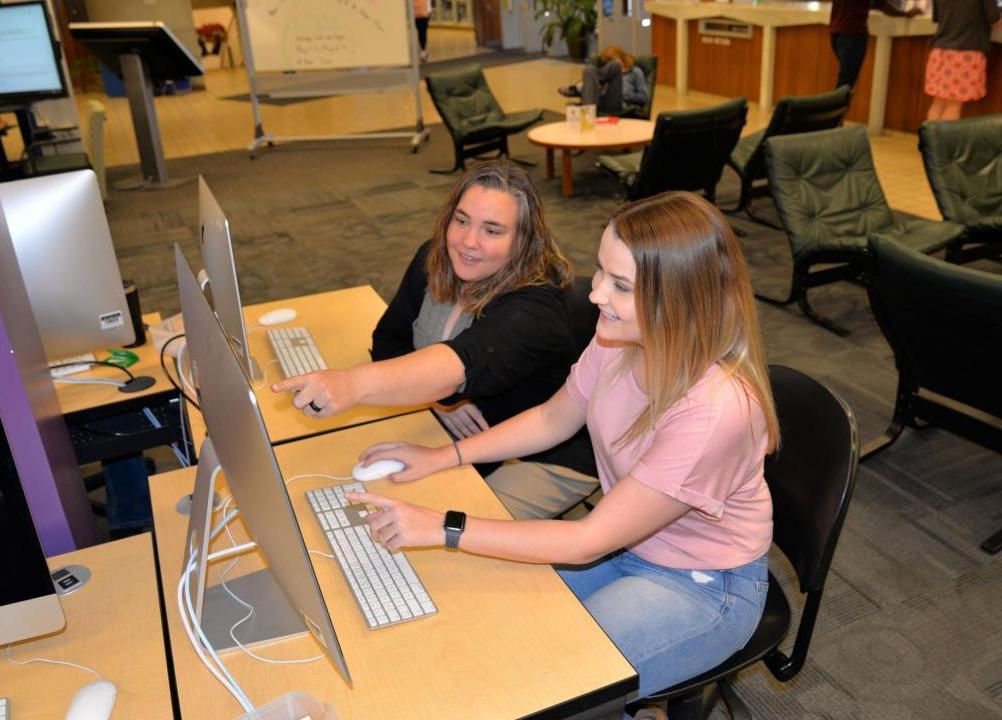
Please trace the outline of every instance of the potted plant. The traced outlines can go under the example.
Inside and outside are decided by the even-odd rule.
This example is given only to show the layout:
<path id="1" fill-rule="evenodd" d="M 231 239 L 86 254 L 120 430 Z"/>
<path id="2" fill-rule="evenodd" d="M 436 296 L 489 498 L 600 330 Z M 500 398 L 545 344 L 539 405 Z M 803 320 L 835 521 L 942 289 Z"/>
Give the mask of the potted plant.
<path id="1" fill-rule="evenodd" d="M 541 29 L 541 38 L 545 49 L 553 45 L 555 38 L 564 40 L 567 46 L 569 56 L 579 60 L 585 60 L 591 35 L 595 32 L 597 24 L 596 0 L 540 0 L 537 6 L 536 19 L 545 21 Z"/>

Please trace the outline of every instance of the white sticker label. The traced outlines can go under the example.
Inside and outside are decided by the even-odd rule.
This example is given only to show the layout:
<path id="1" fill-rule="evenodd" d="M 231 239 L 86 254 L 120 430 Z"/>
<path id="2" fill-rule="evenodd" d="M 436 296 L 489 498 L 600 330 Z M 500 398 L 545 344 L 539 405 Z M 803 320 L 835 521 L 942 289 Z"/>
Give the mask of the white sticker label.
<path id="1" fill-rule="evenodd" d="M 108 330 L 123 326 L 125 323 L 124 316 L 122 311 L 115 311 L 113 312 L 105 313 L 99 316 L 99 322 L 101 330 Z"/>

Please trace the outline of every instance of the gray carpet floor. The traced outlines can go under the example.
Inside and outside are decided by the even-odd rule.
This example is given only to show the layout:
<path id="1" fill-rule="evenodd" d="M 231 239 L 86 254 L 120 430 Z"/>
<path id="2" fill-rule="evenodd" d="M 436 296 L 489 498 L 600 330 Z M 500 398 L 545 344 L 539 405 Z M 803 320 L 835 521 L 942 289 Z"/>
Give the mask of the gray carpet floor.
<path id="1" fill-rule="evenodd" d="M 977 548 L 979 542 L 1002 525 L 1002 457 L 941 430 L 907 430 L 897 444 L 861 467 L 856 491 L 834 562 L 807 666 L 794 681 L 780 686 L 761 668 L 744 672 L 737 686 L 758 718 L 842 718 L 885 720 L 1002 717 L 1002 555 L 990 558 Z M 435 216 L 455 178 L 427 172 L 452 165 L 452 146 L 441 126 L 433 126 L 431 142 L 412 155 L 404 141 L 356 141 L 278 146 L 253 159 L 239 152 L 169 161 L 173 177 L 204 175 L 230 218 L 244 303 L 250 303 L 369 283 L 388 301 L 414 249 L 429 236 Z M 812 291 L 814 307 L 852 330 L 844 339 L 806 322 L 797 310 L 758 303 L 770 362 L 790 365 L 823 380 L 846 399 L 857 415 L 864 441 L 881 433 L 891 416 L 896 380 L 892 355 L 872 318 L 863 289 L 842 283 Z M 195 264 L 196 185 L 191 184 L 165 192 L 112 192 L 107 208 L 122 272 L 138 284 L 143 308 L 170 314 L 179 309 L 170 248 L 177 241 Z M 563 199 L 559 179 L 545 180 L 541 164 L 531 170 L 545 198 L 548 222 L 579 272 L 590 274 L 602 227 L 623 198 L 617 182 L 594 169 L 594 154 L 574 156 L 575 197 Z M 757 290 L 781 296 L 788 286 L 791 262 L 784 234 L 735 216 Z M 511 142 L 514 156 L 542 161 L 542 153 L 520 135 Z M 732 206 L 737 184 L 728 170 L 719 193 L 721 206 Z M 109 181 L 129 175 L 135 168 L 112 168 Z M 796 595 L 781 562 L 776 560 L 789 596 Z M 759 212 L 772 212 L 766 200 Z"/>

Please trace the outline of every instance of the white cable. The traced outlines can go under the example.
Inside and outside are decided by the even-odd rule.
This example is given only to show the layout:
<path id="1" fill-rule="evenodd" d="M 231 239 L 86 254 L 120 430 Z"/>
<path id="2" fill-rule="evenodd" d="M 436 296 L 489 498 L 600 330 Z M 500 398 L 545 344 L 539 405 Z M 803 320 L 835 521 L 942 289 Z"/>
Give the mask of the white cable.
<path id="1" fill-rule="evenodd" d="M 103 675 L 92 668 L 68 661 L 45 658 L 34 658 L 26 660 L 16 660 L 12 657 L 11 652 L 12 644 L 7 644 L 5 651 L 6 659 L 10 662 L 17 665 L 26 665 L 35 663 L 39 663 L 68 666 L 91 673 L 101 679 L 105 679 Z"/>
<path id="2" fill-rule="evenodd" d="M 193 381 L 190 376 L 185 374 L 183 368 L 183 358 L 187 350 L 187 342 L 179 348 L 177 356 L 175 356 L 177 374 L 184 390 L 189 391 L 192 397 L 197 396 L 197 392 L 194 386 Z"/>
<path id="3" fill-rule="evenodd" d="M 122 387 L 126 384 L 124 382 L 110 379 L 99 378 L 83 379 L 61 378 L 53 378 L 53 383 L 66 384 L 98 384 L 111 385 L 117 387 Z"/>
<path id="4" fill-rule="evenodd" d="M 229 587 L 226 581 L 228 575 L 239 561 L 241 557 L 237 557 L 226 567 L 221 576 L 220 583 L 223 589 L 233 600 L 247 609 L 248 613 L 231 626 L 229 634 L 236 646 L 247 655 L 260 662 L 272 664 L 304 664 L 323 659 L 323 655 L 305 659 L 279 660 L 268 659 L 254 653 L 242 643 L 236 636 L 236 629 L 252 617 L 255 611 L 254 607 L 235 594 Z M 222 506 L 224 518 L 219 524 L 214 534 L 225 529 L 231 544 L 231 549 L 214 553 L 206 559 L 216 559 L 216 557 L 224 557 L 238 547 L 229 526 L 229 522 L 239 511 L 235 508 L 229 515 L 225 511 L 232 500 L 232 495 L 226 499 Z"/>
<path id="5" fill-rule="evenodd" d="M 348 481 L 354 479 L 351 477 L 343 477 L 317 473 L 306 473 L 291 477 L 285 481 L 285 485 L 287 486 L 294 482 L 309 478 L 321 478 L 336 481 Z"/>
<path id="6" fill-rule="evenodd" d="M 178 583 L 177 595 L 178 609 L 185 631 L 196 653 L 209 670 L 237 700 L 245 712 L 252 712 L 255 708 L 226 668 L 205 636 L 199 624 L 194 623 L 194 609 L 191 603 L 189 578 L 195 567 L 195 558 L 191 557 L 188 565 Z M 205 648 L 197 641 L 192 627 L 193 623 Z M 208 650 L 217 666 L 212 663 L 203 650 Z"/>

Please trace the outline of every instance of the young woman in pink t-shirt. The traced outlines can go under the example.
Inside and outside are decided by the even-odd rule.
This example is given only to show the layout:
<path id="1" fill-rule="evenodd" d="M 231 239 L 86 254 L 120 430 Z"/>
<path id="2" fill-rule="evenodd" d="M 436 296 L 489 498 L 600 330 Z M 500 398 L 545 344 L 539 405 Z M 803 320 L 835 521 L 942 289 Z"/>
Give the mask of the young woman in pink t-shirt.
<path id="1" fill-rule="evenodd" d="M 590 298 L 601 309 L 595 337 L 574 367 L 565 385 L 548 401 L 484 432 L 436 449 L 401 443 L 380 444 L 362 453 L 365 462 L 394 457 L 407 465 L 393 480 L 409 481 L 464 462 L 483 462 L 530 455 L 565 439 L 587 423 L 605 496 L 588 516 L 576 521 L 543 520 L 499 521 L 438 512 L 370 493 L 352 494 L 352 499 L 379 507 L 369 520 L 373 535 L 389 548 L 447 545 L 473 553 L 527 562 L 560 564 L 562 576 L 640 674 L 640 697 L 704 672 L 744 646 L 759 622 L 767 591 L 767 556 L 772 534 L 772 503 L 763 475 L 764 456 L 778 444 L 778 428 L 766 371 L 752 291 L 740 248 L 727 222 L 713 205 L 690 193 L 668 193 L 640 201 L 617 211 L 603 233 Z"/>

